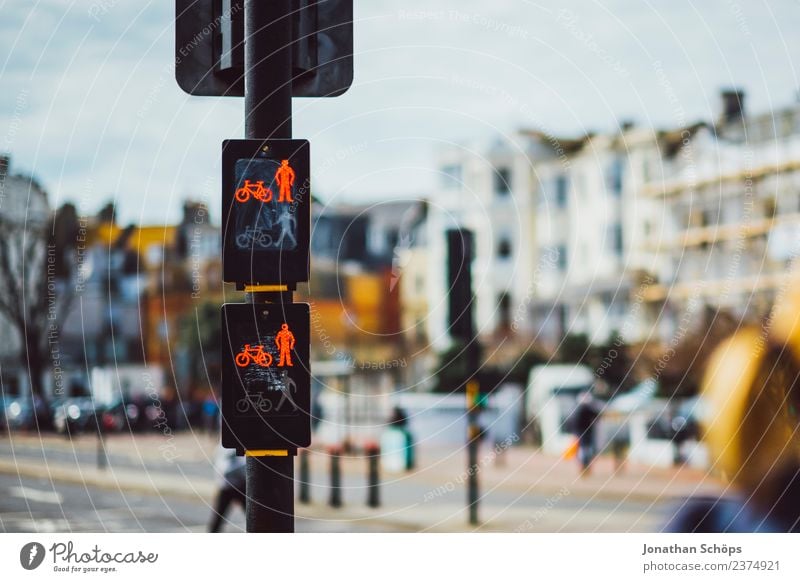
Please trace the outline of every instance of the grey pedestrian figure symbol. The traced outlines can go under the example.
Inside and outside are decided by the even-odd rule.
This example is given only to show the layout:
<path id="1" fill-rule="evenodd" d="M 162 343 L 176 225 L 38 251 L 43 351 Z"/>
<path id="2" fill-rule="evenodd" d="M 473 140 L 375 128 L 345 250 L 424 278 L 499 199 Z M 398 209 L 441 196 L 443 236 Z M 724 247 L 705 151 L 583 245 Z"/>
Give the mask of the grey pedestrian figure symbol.
<path id="1" fill-rule="evenodd" d="M 281 229 L 280 236 L 274 245 L 279 247 L 283 245 L 284 238 L 288 236 L 296 247 L 297 243 L 295 234 L 296 224 L 296 219 L 288 209 L 282 212 L 278 218 L 278 223 Z"/>
<path id="2" fill-rule="evenodd" d="M 283 370 L 281 377 L 281 382 L 283 387 L 281 397 L 276 410 L 280 411 L 284 402 L 288 400 L 292 407 L 292 411 L 297 411 L 298 407 L 292 397 L 292 392 L 297 393 L 297 386 L 294 380 L 288 376 L 288 370 Z"/>

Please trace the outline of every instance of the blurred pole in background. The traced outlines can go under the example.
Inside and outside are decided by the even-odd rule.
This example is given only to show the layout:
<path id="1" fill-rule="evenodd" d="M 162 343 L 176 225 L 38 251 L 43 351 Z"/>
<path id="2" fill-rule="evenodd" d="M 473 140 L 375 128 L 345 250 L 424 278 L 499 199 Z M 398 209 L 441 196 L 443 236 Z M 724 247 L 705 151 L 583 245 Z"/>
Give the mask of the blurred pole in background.
<path id="1" fill-rule="evenodd" d="M 342 506 L 341 461 L 341 450 L 337 447 L 330 448 L 330 491 L 329 504 L 331 507 L 338 508 Z"/>
<path id="2" fill-rule="evenodd" d="M 455 229 L 446 231 L 448 248 L 447 269 L 449 288 L 448 298 L 449 316 L 449 328 L 451 337 L 462 344 L 466 357 L 467 405 L 468 494 L 469 522 L 473 526 L 479 523 L 478 512 L 479 488 L 477 470 L 478 448 L 481 431 L 478 421 L 479 411 L 478 407 L 479 389 L 477 377 L 480 366 L 480 348 L 475 329 L 473 309 L 474 301 L 471 272 L 474 255 L 474 237 L 471 231 L 464 229 Z"/>
<path id="3" fill-rule="evenodd" d="M 304 449 L 299 451 L 299 503 L 307 504 L 311 502 L 310 489 L 310 477 L 309 454 L 308 450 Z"/>
<path id="4" fill-rule="evenodd" d="M 108 463 L 103 434 L 104 431 L 102 414 L 98 415 L 96 413 L 95 417 L 96 421 L 95 421 L 97 433 L 97 469 L 104 469 L 107 467 Z"/>
<path id="5" fill-rule="evenodd" d="M 368 443 L 365 448 L 365 452 L 368 462 L 368 494 L 367 505 L 372 508 L 376 508 L 380 506 L 379 484 L 379 473 L 380 451 L 379 445 L 375 443 Z"/>
<path id="6" fill-rule="evenodd" d="M 478 511 L 479 485 L 478 480 L 478 448 L 480 439 L 481 431 L 478 421 L 478 410 L 477 401 L 479 397 L 479 386 L 477 380 L 472 379 L 468 384 L 467 390 L 468 430 L 468 495 L 469 523 L 476 526 L 479 522 Z"/>

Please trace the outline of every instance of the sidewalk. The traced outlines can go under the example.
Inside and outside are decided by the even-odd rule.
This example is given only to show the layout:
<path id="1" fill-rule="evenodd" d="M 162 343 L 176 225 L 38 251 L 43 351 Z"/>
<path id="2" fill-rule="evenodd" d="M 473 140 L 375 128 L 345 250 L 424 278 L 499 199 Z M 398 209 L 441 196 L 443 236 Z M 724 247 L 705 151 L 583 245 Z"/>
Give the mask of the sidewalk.
<path id="1" fill-rule="evenodd" d="M 511 447 L 498 456 L 490 447 L 480 450 L 478 467 L 481 495 L 481 531 L 620 531 L 653 529 L 663 517 L 663 509 L 670 501 L 694 495 L 713 495 L 721 493 L 723 485 L 692 468 L 662 469 L 630 464 L 616 473 L 610 458 L 599 458 L 590 475 L 581 478 L 576 463 L 547 456 L 530 447 Z M 113 435 L 105 442 L 110 461 L 108 468 L 98 470 L 95 459 L 97 439 L 87 434 L 70 441 L 55 436 L 14 435 L 12 440 L 0 439 L 0 472 L 85 485 L 210 502 L 218 488 L 212 466 L 217 443 L 215 436 L 193 433 L 176 434 L 165 449 L 165 439 L 158 435 Z M 310 452 L 312 505 L 296 505 L 297 516 L 318 521 L 321 530 L 358 529 L 359 525 L 379 526 L 394 531 L 470 531 L 464 502 L 467 482 L 466 449 L 454 450 L 423 450 L 418 453 L 418 466 L 412 472 L 396 474 L 382 472 L 381 495 L 383 506 L 377 509 L 366 508 L 366 460 L 362 457 L 342 457 L 344 507 L 337 509 L 326 506 L 330 492 L 328 471 L 330 459 L 324 451 Z"/>

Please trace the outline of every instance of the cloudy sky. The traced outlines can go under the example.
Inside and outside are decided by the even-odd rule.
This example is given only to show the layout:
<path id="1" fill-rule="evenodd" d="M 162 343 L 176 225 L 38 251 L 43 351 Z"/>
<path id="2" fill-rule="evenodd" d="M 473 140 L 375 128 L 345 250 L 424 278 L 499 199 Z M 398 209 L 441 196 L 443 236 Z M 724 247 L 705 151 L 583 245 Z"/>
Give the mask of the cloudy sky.
<path id="1" fill-rule="evenodd" d="M 345 97 L 322 100 L 294 100 L 294 136 L 311 139 L 315 194 L 329 201 L 424 195 L 436 181 L 436 149 L 447 142 L 494 138 L 520 127 L 538 127 L 569 135 L 614 128 L 623 119 L 661 128 L 717 115 L 719 87 L 740 86 L 746 89 L 748 110 L 762 112 L 797 100 L 800 4 L 797 0 L 614 0 L 596 1 L 458 0 L 422 1 L 356 0 L 356 80 Z M 206 200 L 218 217 L 220 141 L 244 135 L 242 99 L 188 97 L 177 88 L 170 65 L 174 52 L 173 5 L 172 0 L 0 0 L 0 150 L 10 151 L 14 170 L 36 173 L 56 204 L 72 199 L 85 212 L 95 212 L 107 199 L 116 199 L 122 220 L 158 223 L 177 219 L 184 197 Z"/>

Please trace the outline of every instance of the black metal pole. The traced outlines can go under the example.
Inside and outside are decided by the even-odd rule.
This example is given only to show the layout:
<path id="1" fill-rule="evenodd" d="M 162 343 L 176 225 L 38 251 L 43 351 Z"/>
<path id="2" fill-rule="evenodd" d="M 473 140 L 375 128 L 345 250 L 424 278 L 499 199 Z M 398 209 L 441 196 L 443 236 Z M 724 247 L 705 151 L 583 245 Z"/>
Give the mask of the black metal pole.
<path id="1" fill-rule="evenodd" d="M 468 447 L 468 495 L 469 523 L 472 525 L 478 525 L 479 521 L 478 512 L 479 488 L 478 477 L 478 446 L 479 442 L 480 428 L 477 422 L 477 410 L 469 410 Z"/>
<path id="2" fill-rule="evenodd" d="M 108 464 L 107 456 L 103 434 L 104 429 L 103 424 L 102 414 L 96 414 L 95 418 L 97 433 L 97 469 L 105 469 Z"/>
<path id="3" fill-rule="evenodd" d="M 331 507 L 338 508 L 342 506 L 342 485 L 341 481 L 342 477 L 341 470 L 341 450 L 337 447 L 330 449 L 330 493 L 329 504 Z"/>
<path id="4" fill-rule="evenodd" d="M 305 504 L 311 503 L 310 488 L 310 475 L 309 452 L 305 449 L 299 451 L 299 462 L 300 466 L 299 471 L 299 502 Z"/>
<path id="5" fill-rule="evenodd" d="M 248 456 L 246 460 L 246 532 L 275 533 L 294 533 L 293 456 L 278 457 L 274 456 Z"/>
<path id="6" fill-rule="evenodd" d="M 245 0 L 245 48 L 244 55 L 245 77 L 245 136 L 250 139 L 269 138 L 283 138 L 288 139 L 292 137 L 292 35 L 291 0 Z"/>
<path id="7" fill-rule="evenodd" d="M 480 364 L 480 348 L 477 337 L 473 336 L 472 341 L 468 347 L 468 352 L 471 366 L 473 366 L 473 378 L 469 383 L 468 393 L 471 393 L 471 400 L 468 404 L 468 447 L 468 493 L 469 525 L 479 525 L 479 486 L 478 463 L 479 445 L 482 430 L 479 421 L 479 406 L 477 401 L 480 397 L 480 384 L 477 378 L 478 371 Z"/>
<path id="8" fill-rule="evenodd" d="M 245 46 L 244 54 L 245 76 L 245 131 L 247 139 L 291 138 L 292 95 L 291 86 L 292 53 L 291 46 L 292 39 L 291 0 L 244 0 Z M 294 460 L 290 450 L 286 456 L 248 456 L 246 463 L 246 531 L 251 532 L 274 532 L 285 533 L 294 531 Z M 268 299 L 263 294 L 250 293 L 247 300 L 256 303 Z"/>
<path id="9" fill-rule="evenodd" d="M 365 449 L 368 461 L 368 492 L 367 505 L 372 508 L 376 508 L 380 506 L 379 484 L 379 473 L 380 451 L 379 445 L 372 444 Z"/>

